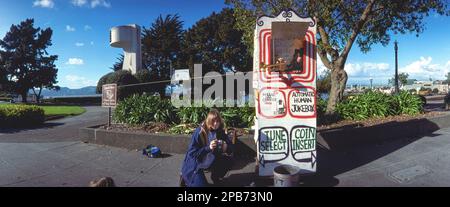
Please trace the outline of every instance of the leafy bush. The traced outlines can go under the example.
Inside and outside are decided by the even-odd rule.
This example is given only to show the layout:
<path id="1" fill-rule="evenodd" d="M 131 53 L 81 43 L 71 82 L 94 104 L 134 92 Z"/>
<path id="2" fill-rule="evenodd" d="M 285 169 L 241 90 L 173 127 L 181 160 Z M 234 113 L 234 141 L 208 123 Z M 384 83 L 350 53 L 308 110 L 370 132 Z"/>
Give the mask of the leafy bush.
<path id="1" fill-rule="evenodd" d="M 316 106 L 317 114 L 318 118 L 323 117 L 325 114 L 327 105 L 327 101 L 319 97 L 318 95 L 317 100 L 317 108 Z"/>
<path id="2" fill-rule="evenodd" d="M 110 77 L 111 76 L 115 73 L 113 72 L 111 72 L 105 75 L 100 78 L 97 84 L 96 91 L 97 94 L 101 94 L 102 92 L 102 87 L 104 84 L 108 84 L 110 82 L 108 81 Z"/>
<path id="3" fill-rule="evenodd" d="M 427 101 L 426 102 L 426 98 L 422 95 L 418 95 L 422 103 L 422 107 L 424 107 L 425 106 Z"/>
<path id="4" fill-rule="evenodd" d="M 255 112 L 255 108 L 247 105 L 243 106 L 245 107 L 225 107 L 220 109 L 222 115 L 226 125 L 229 127 L 237 127 L 242 128 L 251 127 L 254 123 Z"/>
<path id="5" fill-rule="evenodd" d="M 438 88 L 434 88 L 432 91 L 433 94 L 438 94 L 439 93 L 439 89 Z"/>
<path id="6" fill-rule="evenodd" d="M 102 93 L 102 86 L 105 84 L 114 84 L 114 83 L 120 86 L 139 83 L 139 82 L 136 78 L 136 77 L 131 74 L 130 71 L 124 70 L 119 70 L 114 72 L 106 74 L 105 76 L 101 77 L 99 81 L 98 82 L 96 90 L 97 93 Z M 122 100 L 136 93 L 138 93 L 137 92 L 135 87 L 118 87 L 117 95 L 119 100 Z"/>
<path id="7" fill-rule="evenodd" d="M 378 92 L 369 91 L 369 92 L 356 96 L 350 97 L 337 105 L 337 111 L 344 119 L 355 120 L 363 120 L 368 118 L 379 117 L 381 118 L 389 116 L 404 114 L 412 115 L 417 114 L 421 112 L 423 107 L 423 103 L 420 97 L 412 94 L 406 91 L 402 91 L 396 95 L 389 95 Z"/>
<path id="8" fill-rule="evenodd" d="M 341 103 L 337 104 L 337 111 L 344 119 L 357 120 L 361 120 L 373 117 L 385 117 L 391 115 L 395 113 L 395 109 L 391 108 L 393 100 L 391 99 L 389 95 L 378 92 L 369 91 L 369 92 L 349 98 Z"/>
<path id="9" fill-rule="evenodd" d="M 16 128 L 25 127 L 35 126 L 44 123 L 45 119 L 44 110 L 40 107 L 29 105 L 2 105 L 0 108 L 0 127 L 12 127 Z"/>
<path id="10" fill-rule="evenodd" d="M 337 113 L 330 114 L 326 114 L 327 102 L 328 101 L 321 98 L 320 97 L 319 95 L 317 98 L 317 109 L 316 107 L 317 113 L 317 124 L 319 125 L 335 123 L 342 119 L 342 117 Z"/>
<path id="11" fill-rule="evenodd" d="M 169 133 L 176 134 L 192 134 L 198 126 L 198 124 L 181 124 L 171 127 L 168 131 Z"/>
<path id="12" fill-rule="evenodd" d="M 423 103 L 421 99 L 421 97 L 412 94 L 406 91 L 401 91 L 398 95 L 394 95 L 395 102 L 397 111 L 396 110 L 396 115 L 402 114 L 413 115 L 417 114 L 421 112 L 423 107 Z"/>
<path id="13" fill-rule="evenodd" d="M 150 82 L 151 80 L 151 75 L 149 71 L 150 70 L 144 69 L 142 70 L 137 71 L 135 75 L 134 76 L 139 83 L 143 83 Z"/>
<path id="14" fill-rule="evenodd" d="M 175 122 L 176 116 L 175 109 L 172 105 L 169 100 L 162 99 L 158 96 L 140 95 L 136 94 L 119 102 L 117 107 L 115 110 L 113 118 L 117 122 L 129 124 L 144 124 L 152 122 L 158 122 L 171 123 Z"/>
<path id="15" fill-rule="evenodd" d="M 188 124 L 192 123 L 199 124 L 203 121 L 210 110 L 210 108 L 203 105 L 200 107 L 182 107 L 178 109 L 177 114 L 178 118 L 180 119 L 181 123 Z"/>

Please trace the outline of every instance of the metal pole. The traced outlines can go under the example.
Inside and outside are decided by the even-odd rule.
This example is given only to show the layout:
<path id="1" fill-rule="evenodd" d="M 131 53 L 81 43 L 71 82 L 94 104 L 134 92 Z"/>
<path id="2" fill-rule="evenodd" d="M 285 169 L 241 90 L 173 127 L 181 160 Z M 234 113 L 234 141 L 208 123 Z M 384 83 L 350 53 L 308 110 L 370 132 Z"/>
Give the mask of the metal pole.
<path id="1" fill-rule="evenodd" d="M 394 42 L 395 46 L 394 48 L 395 50 L 395 93 L 397 94 L 399 92 L 398 75 L 398 42 L 396 41 Z"/>
<path id="2" fill-rule="evenodd" d="M 108 127 L 112 126 L 111 125 L 111 107 L 108 107 L 109 111 L 108 109 Z"/>

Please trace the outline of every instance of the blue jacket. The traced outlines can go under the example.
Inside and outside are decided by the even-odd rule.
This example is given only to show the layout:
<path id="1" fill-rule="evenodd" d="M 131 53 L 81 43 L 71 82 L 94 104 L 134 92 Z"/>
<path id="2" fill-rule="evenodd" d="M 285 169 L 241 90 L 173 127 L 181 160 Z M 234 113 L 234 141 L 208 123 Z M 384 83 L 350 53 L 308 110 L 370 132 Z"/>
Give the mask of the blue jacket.
<path id="1" fill-rule="evenodd" d="M 188 186 L 191 184 L 195 173 L 203 173 L 202 169 L 199 168 L 199 164 L 204 161 L 208 154 L 209 153 L 213 153 L 211 149 L 209 148 L 210 142 L 216 138 L 224 140 L 228 145 L 227 149 L 227 153 L 231 153 L 233 150 L 231 139 L 225 134 L 224 130 L 218 130 L 216 136 L 214 136 L 214 133 L 208 133 L 208 140 L 206 144 L 203 144 L 201 138 L 201 127 L 197 127 L 192 136 L 190 144 L 184 160 L 181 173 L 182 173 L 183 178 Z M 214 156 L 221 156 L 221 154 L 218 154 Z"/>

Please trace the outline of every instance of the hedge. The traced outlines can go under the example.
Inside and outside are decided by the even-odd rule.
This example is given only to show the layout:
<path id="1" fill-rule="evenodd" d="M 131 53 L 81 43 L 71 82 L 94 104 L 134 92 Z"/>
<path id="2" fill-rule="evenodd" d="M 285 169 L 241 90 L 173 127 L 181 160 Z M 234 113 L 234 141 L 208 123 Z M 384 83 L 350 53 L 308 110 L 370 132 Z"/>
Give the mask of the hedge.
<path id="1" fill-rule="evenodd" d="M 142 95 L 135 94 L 119 102 L 119 103 L 113 115 L 113 118 L 116 122 L 135 125 L 146 124 L 153 122 L 163 122 L 169 124 L 198 124 L 202 122 L 211 108 L 206 106 L 198 107 L 185 107 L 177 108 L 173 107 L 169 99 L 162 99 L 158 96 Z M 254 107 L 247 106 L 243 107 L 219 107 L 218 109 L 221 113 L 227 126 L 230 127 L 238 127 L 243 128 L 252 126 L 254 121 L 255 111 Z"/>
<path id="2" fill-rule="evenodd" d="M 35 126 L 43 124 L 45 120 L 44 110 L 38 106 L 28 105 L 21 105 L 10 104 L 6 105 L 0 105 L 0 128 L 18 128 Z"/>

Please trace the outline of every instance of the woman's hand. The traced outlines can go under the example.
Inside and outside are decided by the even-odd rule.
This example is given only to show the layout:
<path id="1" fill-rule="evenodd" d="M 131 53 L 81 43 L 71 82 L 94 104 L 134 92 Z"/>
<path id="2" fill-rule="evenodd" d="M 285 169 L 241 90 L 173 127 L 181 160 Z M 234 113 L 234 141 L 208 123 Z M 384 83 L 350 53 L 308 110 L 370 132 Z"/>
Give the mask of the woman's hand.
<path id="1" fill-rule="evenodd" d="M 211 141 L 209 146 L 212 151 L 214 151 L 214 150 L 217 146 L 217 140 L 212 140 L 214 141 Z"/>

